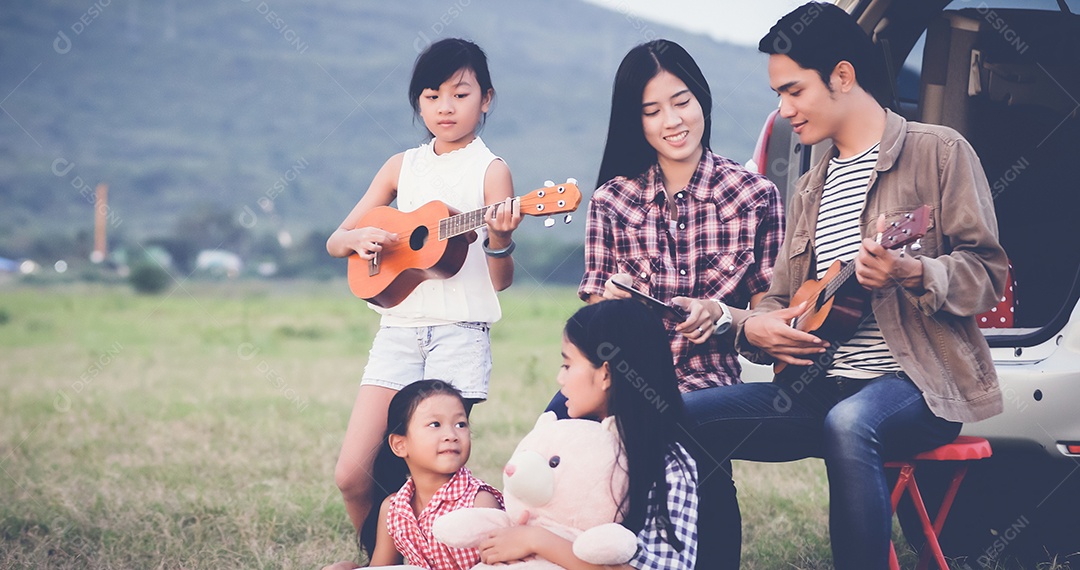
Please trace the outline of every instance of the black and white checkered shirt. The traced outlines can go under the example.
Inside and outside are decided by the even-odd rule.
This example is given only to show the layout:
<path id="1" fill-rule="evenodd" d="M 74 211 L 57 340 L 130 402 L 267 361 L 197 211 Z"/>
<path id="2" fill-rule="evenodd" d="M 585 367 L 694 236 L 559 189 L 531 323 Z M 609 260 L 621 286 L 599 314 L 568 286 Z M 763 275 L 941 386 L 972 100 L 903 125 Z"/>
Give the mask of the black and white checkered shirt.
<path id="1" fill-rule="evenodd" d="M 695 462 L 681 445 L 675 444 L 666 457 L 665 478 L 668 486 L 667 507 L 671 519 L 666 523 L 659 520 L 657 510 L 651 503 L 655 493 L 655 487 L 649 493 L 650 505 L 647 510 L 645 524 L 638 536 L 638 551 L 628 564 L 639 570 L 692 570 L 696 564 L 698 504 L 697 487 L 697 470 Z M 665 540 L 666 533 L 662 530 L 664 524 L 670 524 L 669 528 L 684 546 L 680 552 Z"/>

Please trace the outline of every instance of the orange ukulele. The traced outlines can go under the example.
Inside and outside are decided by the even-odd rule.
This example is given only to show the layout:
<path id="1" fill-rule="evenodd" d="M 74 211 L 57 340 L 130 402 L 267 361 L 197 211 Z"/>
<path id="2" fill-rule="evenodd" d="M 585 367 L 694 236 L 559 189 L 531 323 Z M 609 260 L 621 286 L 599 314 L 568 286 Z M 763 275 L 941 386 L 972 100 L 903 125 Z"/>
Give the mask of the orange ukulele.
<path id="1" fill-rule="evenodd" d="M 386 308 L 399 304 L 423 281 L 429 279 L 444 279 L 455 275 L 463 265 L 470 244 L 477 239 L 475 230 L 485 225 L 485 217 L 490 207 L 498 207 L 501 203 L 462 213 L 435 199 L 411 212 L 403 212 L 388 206 L 374 207 L 359 220 L 356 227 L 375 227 L 398 234 L 398 241 L 387 245 L 370 260 L 364 260 L 354 253 L 348 257 L 348 283 L 353 294 L 373 304 Z M 522 215 L 544 216 L 575 211 L 583 197 L 574 180 L 569 178 L 566 183 L 557 185 L 550 183 L 523 196 L 517 197 Z M 555 223 L 550 219 L 544 224 L 549 227 Z"/>
<path id="2" fill-rule="evenodd" d="M 820 280 L 807 279 L 792 296 L 790 306 L 794 307 L 806 301 L 807 305 L 803 313 L 792 320 L 792 327 L 832 342 L 844 342 L 851 338 L 870 309 L 869 302 L 869 292 L 855 280 L 855 263 L 835 260 Z M 896 249 L 912 243 L 924 236 L 929 226 L 929 207 L 924 205 L 889 224 L 877 241 L 887 249 Z M 774 365 L 774 373 L 778 374 L 787 367 L 787 363 L 779 362 Z"/>

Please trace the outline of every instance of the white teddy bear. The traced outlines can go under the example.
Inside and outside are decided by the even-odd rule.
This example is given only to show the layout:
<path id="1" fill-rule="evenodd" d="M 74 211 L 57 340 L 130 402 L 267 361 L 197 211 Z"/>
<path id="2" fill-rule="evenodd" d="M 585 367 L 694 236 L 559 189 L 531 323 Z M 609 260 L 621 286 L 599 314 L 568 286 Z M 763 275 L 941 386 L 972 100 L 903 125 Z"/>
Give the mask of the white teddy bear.
<path id="1" fill-rule="evenodd" d="M 627 491 L 628 480 L 625 461 L 613 416 L 599 423 L 581 419 L 557 420 L 554 413 L 546 412 L 538 420 L 532 431 L 521 441 L 504 469 L 504 492 L 506 511 L 484 508 L 463 509 L 442 516 L 433 523 L 433 534 L 440 541 L 455 548 L 475 548 L 492 530 L 512 526 L 528 512 L 528 524 L 542 527 L 573 542 L 573 551 L 578 558 L 593 564 L 624 564 L 632 558 L 637 548 L 637 536 L 616 521 L 622 520 L 617 508 Z M 521 570 L 559 569 L 557 565 L 538 557 L 508 565 L 493 566 L 478 564 L 474 570 L 506 568 Z"/>

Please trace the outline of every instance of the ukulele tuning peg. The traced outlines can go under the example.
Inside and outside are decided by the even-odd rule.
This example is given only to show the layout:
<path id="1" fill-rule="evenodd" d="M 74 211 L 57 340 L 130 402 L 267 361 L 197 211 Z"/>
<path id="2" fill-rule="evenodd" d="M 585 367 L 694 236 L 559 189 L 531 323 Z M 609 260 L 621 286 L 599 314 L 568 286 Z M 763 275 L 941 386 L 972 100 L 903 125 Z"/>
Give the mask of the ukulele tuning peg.
<path id="1" fill-rule="evenodd" d="M 544 221 L 544 226 L 549 228 L 555 225 L 555 221 L 552 217 L 548 216 Z"/>
<path id="2" fill-rule="evenodd" d="M 545 187 L 553 187 L 555 186 L 554 182 L 550 180 L 546 180 L 543 185 Z"/>
<path id="3" fill-rule="evenodd" d="M 921 238 L 916 240 L 912 245 L 911 243 L 910 250 L 913 251 L 918 251 L 922 249 L 921 240 Z"/>
<path id="4" fill-rule="evenodd" d="M 567 224 L 571 223 L 573 218 L 571 214 L 566 214 L 564 217 L 564 223 Z"/>
<path id="5" fill-rule="evenodd" d="M 566 180 L 567 185 L 568 184 L 572 184 L 576 185 L 578 181 L 577 180 L 576 178 L 570 177 Z"/>

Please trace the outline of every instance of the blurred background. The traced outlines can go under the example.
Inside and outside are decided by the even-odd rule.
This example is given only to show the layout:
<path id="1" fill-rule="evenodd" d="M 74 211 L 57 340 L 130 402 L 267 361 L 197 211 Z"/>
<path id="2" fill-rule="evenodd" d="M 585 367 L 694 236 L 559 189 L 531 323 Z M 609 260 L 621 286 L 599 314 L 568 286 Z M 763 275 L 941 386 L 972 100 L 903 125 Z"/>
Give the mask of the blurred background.
<path id="1" fill-rule="evenodd" d="M 764 56 L 756 52 L 756 40 L 796 2 L 681 1 L 658 3 L 640 0 L 519 2 L 424 0 L 405 2 L 242 0 L 116 0 L 76 1 L 6 0 L 0 16 L 0 281 L 129 280 L 146 291 L 191 277 L 326 278 L 344 275 L 344 261 L 327 256 L 323 242 L 364 192 L 375 172 L 389 156 L 423 142 L 425 133 L 405 96 L 413 62 L 420 50 L 439 38 L 457 36 L 474 40 L 487 51 L 498 97 L 481 136 L 510 165 L 519 195 L 541 186 L 545 180 L 578 179 L 587 197 L 594 185 L 606 130 L 612 78 L 622 55 L 635 44 L 662 37 L 678 41 L 697 59 L 712 86 L 714 151 L 743 163 L 749 158 L 765 115 L 777 102 L 768 88 Z M 574 284 L 582 269 L 583 206 L 575 223 L 546 230 L 537 220 L 524 222 L 520 235 L 519 278 Z M 95 256 L 94 210 L 102 212 Z M 98 203 L 99 186 L 108 199 Z"/>

